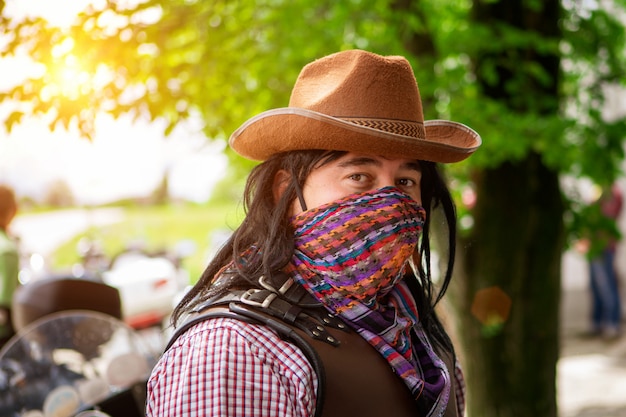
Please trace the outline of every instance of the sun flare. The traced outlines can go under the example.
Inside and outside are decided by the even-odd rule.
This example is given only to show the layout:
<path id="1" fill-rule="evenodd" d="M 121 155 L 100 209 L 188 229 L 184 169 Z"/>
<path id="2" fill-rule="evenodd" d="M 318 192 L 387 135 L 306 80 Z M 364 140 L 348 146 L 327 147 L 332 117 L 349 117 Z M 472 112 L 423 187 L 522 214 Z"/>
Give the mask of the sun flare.
<path id="1" fill-rule="evenodd" d="M 90 4 L 94 4 L 98 0 L 79 0 L 63 1 L 61 8 L 58 1 L 42 0 L 8 0 L 6 3 L 6 13 L 11 16 L 19 17 L 24 16 L 40 16 L 47 20 L 50 25 L 61 27 L 67 27 L 73 22 L 77 14 L 86 8 Z"/>
<path id="2" fill-rule="evenodd" d="M 47 65 L 47 77 L 49 81 L 41 91 L 41 97 L 45 102 L 55 95 L 63 95 L 70 99 L 76 99 L 81 95 L 88 94 L 93 88 L 91 77 L 89 73 L 82 68 L 80 60 L 74 54 L 68 54 L 61 59 L 53 63 Z"/>

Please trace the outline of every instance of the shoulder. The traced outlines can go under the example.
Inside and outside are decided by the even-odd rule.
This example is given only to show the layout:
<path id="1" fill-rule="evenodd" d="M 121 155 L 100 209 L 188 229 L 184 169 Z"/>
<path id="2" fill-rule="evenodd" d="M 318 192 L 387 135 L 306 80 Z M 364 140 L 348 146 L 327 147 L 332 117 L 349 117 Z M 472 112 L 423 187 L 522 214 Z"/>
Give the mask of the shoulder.
<path id="1" fill-rule="evenodd" d="M 312 368 L 301 350 L 295 345 L 284 340 L 274 331 L 266 326 L 248 323 L 244 321 L 230 318 L 212 318 L 198 322 L 192 326 L 175 341 L 163 356 L 172 358 L 203 354 L 204 357 L 221 357 L 230 361 L 234 361 L 243 356 L 256 358 L 267 366 L 292 369 L 296 372 L 306 371 L 308 374 Z"/>
<path id="2" fill-rule="evenodd" d="M 268 327 L 229 318 L 211 318 L 195 324 L 182 334 L 161 357 L 153 370 L 148 384 L 149 408 L 155 410 L 154 415 L 164 415 L 158 410 L 165 405 L 180 404 L 176 411 L 187 410 L 189 397 L 202 401 L 202 407 L 210 406 L 219 415 L 260 415 L 256 412 L 247 414 L 245 409 L 254 410 L 255 402 L 262 398 L 283 410 L 299 410 L 314 408 L 317 379 L 312 367 L 298 347 L 284 340 Z M 238 404 L 232 404 L 231 392 L 239 392 Z"/>
<path id="3" fill-rule="evenodd" d="M 174 342 L 168 351 L 175 352 L 180 350 L 213 348 L 217 346 L 223 351 L 225 346 L 238 347 L 253 354 L 265 354 L 280 359 L 286 359 L 295 355 L 295 359 L 300 359 L 308 363 L 299 348 L 281 338 L 277 333 L 267 326 L 254 324 L 231 318 L 217 317 L 201 321 L 195 324 L 182 334 Z"/>

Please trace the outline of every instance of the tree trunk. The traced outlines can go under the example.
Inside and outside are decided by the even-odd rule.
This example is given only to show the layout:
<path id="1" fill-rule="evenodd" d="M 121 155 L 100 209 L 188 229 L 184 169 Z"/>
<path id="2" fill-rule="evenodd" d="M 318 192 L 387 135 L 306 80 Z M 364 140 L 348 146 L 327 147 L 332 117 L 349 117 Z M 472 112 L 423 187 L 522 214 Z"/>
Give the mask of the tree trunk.
<path id="1" fill-rule="evenodd" d="M 459 314 L 459 335 L 466 358 L 465 363 L 468 388 L 468 416 L 478 417 L 548 417 L 557 415 L 555 380 L 559 346 L 560 265 L 564 230 L 562 222 L 563 207 L 557 173 L 546 168 L 536 154 L 532 155 L 516 164 L 506 163 L 494 169 L 482 171 L 476 181 L 478 200 L 474 210 L 475 222 L 472 235 L 459 246 L 460 276 L 455 277 L 457 283 L 462 283 L 462 297 L 455 299 L 460 310 L 474 314 Z M 506 310 L 510 301 L 510 315 Z"/>
<path id="2" fill-rule="evenodd" d="M 461 342 L 468 386 L 468 417 L 557 417 L 556 390 L 556 368 L 559 352 L 559 315 L 561 259 L 565 235 L 563 221 L 564 205 L 560 189 L 558 172 L 547 167 L 539 155 L 531 151 L 517 162 L 509 162 L 475 173 L 476 203 L 473 209 L 474 223 L 471 234 L 460 240 L 453 298 L 461 314 L 457 314 L 458 336 Z M 500 50 L 489 49 L 475 56 L 477 78 L 486 96 L 504 103 L 512 111 L 522 113 L 529 111 L 541 114 L 557 114 L 558 107 L 559 58 L 557 52 L 537 51 L 527 44 L 508 44 L 500 43 Z M 559 39 L 559 0 L 541 1 L 541 11 L 536 8 L 538 4 L 520 0 L 486 2 L 474 0 L 474 19 L 481 24 L 488 24 L 494 31 L 494 37 L 505 39 L 499 31 L 512 29 L 535 32 L 541 37 Z M 549 82 L 540 82 L 523 70 L 530 64 L 540 66 L 548 76 Z M 498 79 L 483 79 L 483 66 L 495 69 Z M 513 84 L 524 91 L 510 89 Z M 510 137 L 511 141 L 526 139 Z"/>

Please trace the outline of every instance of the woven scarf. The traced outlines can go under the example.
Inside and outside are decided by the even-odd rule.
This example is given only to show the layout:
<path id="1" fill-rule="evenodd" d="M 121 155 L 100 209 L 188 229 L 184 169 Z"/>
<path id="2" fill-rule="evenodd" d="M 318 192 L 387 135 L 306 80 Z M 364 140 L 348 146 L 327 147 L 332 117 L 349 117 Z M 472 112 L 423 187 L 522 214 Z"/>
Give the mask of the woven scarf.
<path id="1" fill-rule="evenodd" d="M 440 416 L 445 411 L 450 393 L 449 375 L 445 365 L 435 353 L 418 320 L 418 311 L 414 300 L 402 278 L 419 241 L 425 218 L 425 210 L 410 197 L 393 186 L 353 195 L 303 212 L 292 219 L 295 235 L 295 250 L 291 262 L 284 270 L 332 312 L 340 316 L 381 354 L 409 388 L 415 398 L 420 397 L 426 416 Z"/>

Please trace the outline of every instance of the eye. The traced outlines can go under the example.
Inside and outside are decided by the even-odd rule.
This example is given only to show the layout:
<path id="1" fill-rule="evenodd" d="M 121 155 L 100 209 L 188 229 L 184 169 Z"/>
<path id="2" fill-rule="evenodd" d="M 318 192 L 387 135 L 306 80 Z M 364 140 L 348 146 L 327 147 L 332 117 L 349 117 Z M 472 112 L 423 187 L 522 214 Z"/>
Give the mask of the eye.
<path id="1" fill-rule="evenodd" d="M 413 179 L 409 178 L 401 178 L 396 181 L 396 185 L 400 187 L 406 188 L 407 187 L 413 187 L 417 185 L 417 181 Z"/>
<path id="2" fill-rule="evenodd" d="M 355 173 L 348 176 L 349 179 L 354 181 L 357 182 L 362 183 L 368 180 L 368 178 L 365 174 L 361 173 Z"/>

